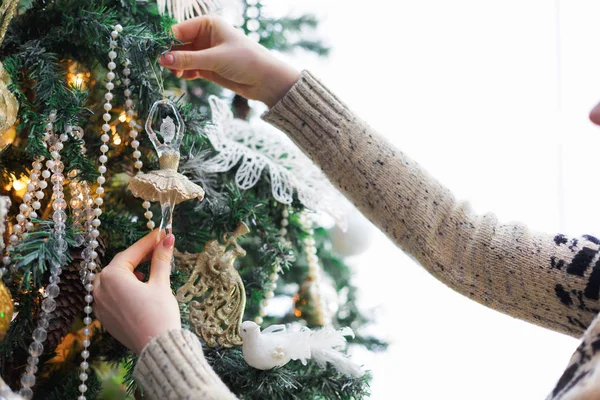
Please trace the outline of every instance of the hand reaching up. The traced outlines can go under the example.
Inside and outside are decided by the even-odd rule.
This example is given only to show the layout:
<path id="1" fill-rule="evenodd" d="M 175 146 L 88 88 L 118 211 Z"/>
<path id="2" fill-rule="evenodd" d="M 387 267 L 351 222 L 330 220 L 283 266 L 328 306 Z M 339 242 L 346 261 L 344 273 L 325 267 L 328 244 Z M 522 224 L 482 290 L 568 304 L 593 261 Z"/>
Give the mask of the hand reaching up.
<path id="1" fill-rule="evenodd" d="M 294 84 L 300 75 L 298 71 L 279 60 L 265 48 L 250 39 L 220 18 L 212 16 L 201 16 L 173 26 L 174 36 L 184 44 L 175 48 L 160 58 L 161 65 L 174 71 L 176 75 L 185 79 L 203 78 L 233 91 L 245 98 L 262 101 L 271 108 L 281 99 Z"/>

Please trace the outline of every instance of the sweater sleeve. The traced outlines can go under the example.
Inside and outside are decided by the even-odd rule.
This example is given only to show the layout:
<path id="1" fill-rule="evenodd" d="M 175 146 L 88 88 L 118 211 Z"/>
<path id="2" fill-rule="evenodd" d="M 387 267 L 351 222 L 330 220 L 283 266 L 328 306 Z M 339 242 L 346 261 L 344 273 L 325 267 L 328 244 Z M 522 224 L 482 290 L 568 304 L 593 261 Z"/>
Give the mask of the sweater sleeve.
<path id="1" fill-rule="evenodd" d="M 430 273 L 451 288 L 488 307 L 547 328 L 573 336 L 581 336 L 600 309 L 600 241 L 589 235 L 573 238 L 558 234 L 553 235 L 533 233 L 521 224 L 501 224 L 493 214 L 476 215 L 467 203 L 457 201 L 449 190 L 360 119 L 341 101 L 306 70 L 283 99 L 263 116 L 265 120 L 285 132 L 324 172 L 354 205 L 402 249 L 414 258 Z"/>
<path id="2" fill-rule="evenodd" d="M 134 378 L 143 389 L 146 398 L 164 400 L 169 399 L 178 400 L 183 399 L 232 400 L 236 398 L 209 365 L 203 355 L 202 347 L 197 337 L 190 331 L 183 329 L 167 331 L 156 337 L 145 347 L 140 356 L 134 372 Z"/>

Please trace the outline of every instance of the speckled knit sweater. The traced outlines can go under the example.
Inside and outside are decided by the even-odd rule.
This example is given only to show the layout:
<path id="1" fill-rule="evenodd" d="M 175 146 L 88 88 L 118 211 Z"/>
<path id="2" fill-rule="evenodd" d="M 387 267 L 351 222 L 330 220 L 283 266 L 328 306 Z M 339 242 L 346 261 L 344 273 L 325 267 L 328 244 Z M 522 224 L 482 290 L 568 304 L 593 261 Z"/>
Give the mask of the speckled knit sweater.
<path id="1" fill-rule="evenodd" d="M 568 335 L 579 337 L 589 328 L 563 376 L 548 399 L 555 400 L 600 399 L 600 321 L 592 321 L 600 308 L 600 241 L 587 235 L 572 239 L 560 234 L 553 235 L 534 233 L 519 224 L 500 224 L 493 215 L 476 215 L 467 204 L 457 202 L 449 190 L 428 174 L 416 163 L 392 146 L 354 114 L 325 87 L 305 71 L 297 83 L 275 107 L 265 115 L 264 119 L 284 131 L 296 142 L 359 209 L 401 248 L 412 256 L 433 275 L 451 288 L 476 301 L 507 314 Z M 231 399 L 235 398 L 205 361 L 198 339 L 187 330 L 167 332 L 152 340 L 141 355 L 134 375 L 148 399 Z"/>
<path id="2" fill-rule="evenodd" d="M 342 102 L 308 72 L 303 72 L 299 80 L 280 102 L 265 115 L 264 119 L 287 133 L 323 170 L 334 184 L 376 225 L 434 276 L 453 289 L 474 300 L 507 314 L 562 333 L 577 337 L 582 335 L 600 309 L 600 241 L 587 235 L 573 239 L 560 234 L 553 235 L 534 233 L 519 224 L 500 224 L 492 214 L 480 215 L 474 213 L 467 204 L 456 201 L 451 192 L 408 157 L 396 149 L 347 108 Z M 150 399 L 200 398 L 205 399 L 235 398 L 205 362 L 198 340 L 188 331 L 177 331 L 161 335 L 150 343 L 140 357 L 135 376 Z M 575 400 L 600 398 L 600 379 L 595 379 L 596 352 L 600 347 L 600 322 L 595 321 L 587 332 L 565 373 L 548 399 Z"/>

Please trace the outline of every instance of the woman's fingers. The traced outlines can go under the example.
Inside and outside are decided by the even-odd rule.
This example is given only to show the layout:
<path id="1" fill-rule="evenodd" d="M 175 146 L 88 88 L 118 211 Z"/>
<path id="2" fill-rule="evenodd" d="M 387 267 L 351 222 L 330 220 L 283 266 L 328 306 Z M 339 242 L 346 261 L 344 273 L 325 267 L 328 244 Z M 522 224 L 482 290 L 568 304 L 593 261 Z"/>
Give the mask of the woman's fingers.
<path id="1" fill-rule="evenodd" d="M 157 235 L 161 238 L 164 236 L 164 231 L 159 231 L 156 229 L 154 230 L 127 249 L 117 254 L 108 266 L 113 265 L 127 268 L 132 272 L 154 249 L 156 247 Z"/>
<path id="2" fill-rule="evenodd" d="M 193 43 L 197 49 L 202 49 L 210 47 L 210 39 L 211 39 L 214 17 L 200 16 L 177 24 L 172 27 L 172 30 L 175 38 L 185 45 L 189 43 Z"/>
<path id="3" fill-rule="evenodd" d="M 139 271 L 134 271 L 134 274 L 138 280 L 143 282 L 145 277 L 145 274 L 143 272 Z"/>
<path id="4" fill-rule="evenodd" d="M 163 66 L 173 70 L 196 70 L 200 69 L 207 70 L 214 70 L 218 63 L 219 56 L 222 56 L 219 48 L 211 48 L 204 50 L 197 50 L 193 51 L 185 50 L 180 51 L 176 50 L 167 53 L 160 57 L 159 62 Z"/>
<path id="5" fill-rule="evenodd" d="M 595 124 L 598 125 L 600 125 L 600 104 L 598 104 L 592 109 L 589 115 L 590 120 Z"/>
<path id="6" fill-rule="evenodd" d="M 185 80 L 193 80 L 198 78 L 199 76 L 200 78 L 199 72 L 196 70 L 192 70 L 188 71 L 184 71 L 182 75 L 179 77 Z"/>
<path id="7" fill-rule="evenodd" d="M 150 277 L 149 282 L 153 283 L 170 285 L 171 261 L 172 261 L 175 238 L 172 234 L 169 234 L 157 245 L 153 255 L 150 271 Z"/>

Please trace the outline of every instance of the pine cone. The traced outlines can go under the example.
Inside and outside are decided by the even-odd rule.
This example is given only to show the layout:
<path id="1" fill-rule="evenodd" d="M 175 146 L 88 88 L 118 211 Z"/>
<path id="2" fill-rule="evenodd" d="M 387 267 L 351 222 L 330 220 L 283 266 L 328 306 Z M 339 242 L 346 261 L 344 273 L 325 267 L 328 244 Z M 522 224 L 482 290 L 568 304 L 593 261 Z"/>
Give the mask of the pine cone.
<path id="1" fill-rule="evenodd" d="M 77 248 L 71 251 L 72 261 L 69 265 L 63 268 L 59 283 L 60 293 L 56 299 L 56 309 L 52 313 L 47 331 L 48 335 L 44 347 L 48 349 L 48 354 L 52 351 L 54 351 L 68 333 L 72 331 L 73 325 L 78 319 L 82 319 L 84 315 L 85 299 L 86 292 L 80 278 L 79 270 L 80 264 L 83 259 L 81 255 L 83 249 Z M 100 240 L 100 245 L 97 250 L 101 258 L 103 255 L 103 244 Z"/>
<path id="2" fill-rule="evenodd" d="M 63 268 L 59 285 L 60 289 L 60 293 L 56 299 L 56 308 L 53 312 L 49 323 L 47 340 L 43 347 L 48 348 L 48 353 L 54 350 L 61 342 L 66 334 L 70 332 L 75 321 L 83 316 L 83 309 L 85 305 L 84 297 L 86 293 L 81 281 L 79 273 L 79 264 L 81 260 L 80 251 L 75 250 L 73 256 L 73 260 L 67 267 Z M 80 255 L 76 256 L 77 252 Z"/>

